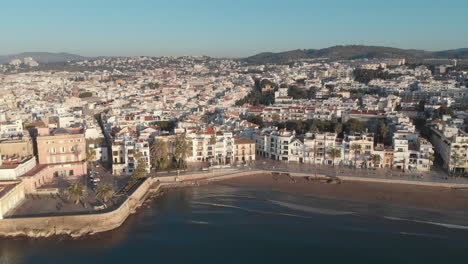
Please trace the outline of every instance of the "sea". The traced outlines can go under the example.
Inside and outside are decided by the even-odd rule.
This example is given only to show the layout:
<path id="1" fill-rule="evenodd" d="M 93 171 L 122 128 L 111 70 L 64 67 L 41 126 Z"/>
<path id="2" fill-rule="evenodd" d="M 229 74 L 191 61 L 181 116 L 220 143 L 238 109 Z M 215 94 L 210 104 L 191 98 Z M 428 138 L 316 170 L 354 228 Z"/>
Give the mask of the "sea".
<path id="1" fill-rule="evenodd" d="M 117 230 L 78 239 L 59 237 L 47 239 L 0 239 L 0 264 L 85 263 L 127 263 L 204 263 L 269 263 L 376 263 L 380 264 L 411 263 L 468 263 L 468 212 L 449 212 L 396 206 L 380 203 L 347 201 L 326 197 L 284 192 L 252 187 L 239 187 L 221 184 L 167 190 L 159 196 L 148 201 Z"/>

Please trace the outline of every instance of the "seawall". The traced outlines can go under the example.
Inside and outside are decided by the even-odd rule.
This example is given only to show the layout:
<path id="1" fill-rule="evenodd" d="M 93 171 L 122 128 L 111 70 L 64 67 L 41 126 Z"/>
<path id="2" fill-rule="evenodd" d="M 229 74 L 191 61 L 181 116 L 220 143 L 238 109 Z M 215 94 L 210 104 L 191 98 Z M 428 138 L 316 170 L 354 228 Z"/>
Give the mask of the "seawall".
<path id="1" fill-rule="evenodd" d="M 8 218 L 0 220 L 0 236 L 5 237 L 9 237 L 24 236 L 33 238 L 48 237 L 59 235 L 67 235 L 73 237 L 77 237 L 109 231 L 120 227 L 130 215 L 134 213 L 139 206 L 141 206 L 149 194 L 164 188 L 193 185 L 197 183 L 220 181 L 232 178 L 258 174 L 271 173 L 272 171 L 263 170 L 242 171 L 227 171 L 211 172 L 174 176 L 159 177 L 146 179 L 120 206 L 112 211 L 78 215 L 36 217 Z M 338 176 L 343 181 L 355 181 L 372 182 L 396 184 L 407 184 L 453 188 L 468 188 L 468 184 L 443 183 L 388 179 L 383 179 L 347 176 Z M 288 173 L 293 177 L 300 177 L 315 176 L 314 174 L 300 173 Z M 320 177 L 323 175 L 316 175 Z"/>
<path id="2" fill-rule="evenodd" d="M 0 237 L 17 237 L 22 236 L 34 238 L 50 237 L 57 235 L 67 235 L 73 237 L 77 237 L 109 231 L 120 227 L 130 215 L 134 213 L 139 206 L 141 206 L 151 192 L 155 192 L 164 187 L 173 187 L 191 185 L 190 181 L 199 180 L 221 180 L 230 178 L 262 173 L 258 171 L 247 171 L 232 173 L 221 172 L 215 173 L 202 173 L 175 177 L 153 178 L 148 178 L 117 208 L 108 212 L 98 212 L 89 214 L 58 216 L 35 217 L 8 218 L 0 220 Z"/>

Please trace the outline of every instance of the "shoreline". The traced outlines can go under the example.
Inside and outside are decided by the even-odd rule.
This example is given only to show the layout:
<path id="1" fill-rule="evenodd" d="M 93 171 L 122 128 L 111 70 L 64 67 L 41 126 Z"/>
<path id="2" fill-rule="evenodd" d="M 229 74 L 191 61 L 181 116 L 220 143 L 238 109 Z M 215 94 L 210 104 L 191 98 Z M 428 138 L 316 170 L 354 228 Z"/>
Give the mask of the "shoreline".
<path id="1" fill-rule="evenodd" d="M 396 205 L 412 206 L 416 208 L 426 208 L 440 210 L 468 210 L 468 190 L 466 185 L 441 183 L 421 182 L 354 177 L 338 176 L 341 180 L 330 183 L 323 182 L 332 178 L 321 175 L 314 176 L 310 174 L 296 173 L 279 173 L 280 177 L 272 177 L 279 172 L 267 171 L 245 171 L 228 173 L 222 172 L 202 173 L 160 178 L 148 178 L 115 210 L 108 212 L 98 212 L 94 214 L 67 216 L 12 218 L 0 220 L 0 239 L 14 238 L 19 239 L 45 239 L 57 237 L 67 237 L 73 239 L 89 237 L 115 230 L 122 226 L 132 214 L 136 213 L 138 208 L 168 189 L 190 187 L 209 184 L 226 184 L 241 187 L 250 187 L 276 190 L 292 193 L 309 194 L 313 196 L 374 203 L 388 203 Z M 91 223 L 100 223 L 100 225 L 91 225 Z M 460 185 L 460 189 L 453 188 Z"/>
<path id="2" fill-rule="evenodd" d="M 286 178 L 275 180 L 270 175 L 265 174 L 255 177 L 250 176 L 235 178 L 220 181 L 216 183 L 237 187 L 256 188 L 286 192 L 291 194 L 298 193 L 304 194 L 320 198 L 319 197 L 360 202 L 392 205 L 423 209 L 441 210 L 445 211 L 468 210 L 468 189 L 455 189 L 451 186 L 437 186 L 390 182 L 386 181 L 365 181 L 365 179 L 343 178 L 341 184 L 321 183 L 314 181 L 309 181 L 303 177 L 295 176 L 297 180 L 295 183 L 291 182 Z"/>

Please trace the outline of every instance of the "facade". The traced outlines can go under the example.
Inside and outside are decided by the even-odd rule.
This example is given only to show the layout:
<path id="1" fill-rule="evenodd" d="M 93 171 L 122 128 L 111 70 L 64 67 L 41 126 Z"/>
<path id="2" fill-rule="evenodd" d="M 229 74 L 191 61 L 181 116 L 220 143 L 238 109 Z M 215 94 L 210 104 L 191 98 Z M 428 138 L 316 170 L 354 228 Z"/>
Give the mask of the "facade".
<path id="1" fill-rule="evenodd" d="M 457 127 L 451 126 L 448 124 L 443 124 L 432 128 L 432 132 L 431 141 L 434 146 L 437 150 L 437 152 L 442 161 L 442 165 L 448 172 L 457 173 L 464 173 L 468 172 L 468 134 Z"/>
<path id="2" fill-rule="evenodd" d="M 86 153 L 86 144 L 83 129 L 79 128 L 60 128 L 56 129 L 38 128 L 38 135 L 36 139 L 38 152 L 38 160 L 40 165 L 47 165 L 52 168 L 52 173 L 56 176 L 77 176 L 87 174 Z"/>
<path id="3" fill-rule="evenodd" d="M 123 133 L 118 136 L 114 141 L 112 145 L 112 173 L 115 175 L 132 175 L 137 166 L 139 161 L 134 157 L 137 150 L 141 155 L 141 160 L 146 163 L 146 169 L 147 173 L 150 173 L 151 164 L 150 163 L 150 152 L 149 143 L 145 140 L 132 137 L 129 133 Z"/>
<path id="4" fill-rule="evenodd" d="M 23 133 L 23 127 L 22 120 L 18 120 L 14 121 L 7 121 L 0 123 L 0 138 L 5 138 L 17 136 L 21 136 Z"/>
<path id="5" fill-rule="evenodd" d="M 20 181 L 0 181 L 0 219 L 3 219 L 6 214 L 24 200 L 25 196 L 24 184 Z"/>
<path id="6" fill-rule="evenodd" d="M 25 158 L 26 159 L 12 161 L 8 160 L 9 161 L 1 160 L 0 163 L 0 181 L 9 180 L 16 180 L 21 176 L 25 175 L 25 174 L 33 169 L 36 165 L 36 158 L 32 156 L 33 157 Z"/>
<path id="7" fill-rule="evenodd" d="M 3 156 L 18 157 L 30 157 L 34 155 L 33 146 L 33 144 L 31 138 L 26 136 L 22 136 L 24 137 L 15 137 L 7 139 L 0 139 L 0 152 Z"/>
<path id="8" fill-rule="evenodd" d="M 246 163 L 250 162 L 255 161 L 255 143 L 252 139 L 246 138 L 235 138 L 234 141 L 234 161 L 237 163 Z"/>

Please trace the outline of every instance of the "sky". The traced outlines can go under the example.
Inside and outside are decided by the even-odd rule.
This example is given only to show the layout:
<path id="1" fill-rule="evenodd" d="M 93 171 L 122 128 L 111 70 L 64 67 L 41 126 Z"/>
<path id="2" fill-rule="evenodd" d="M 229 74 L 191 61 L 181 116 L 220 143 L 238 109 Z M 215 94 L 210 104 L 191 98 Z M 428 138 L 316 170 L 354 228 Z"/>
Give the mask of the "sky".
<path id="1" fill-rule="evenodd" d="M 462 0 L 315 0 L 121 0 L 29 0 L 0 0 L 0 54 L 4 55 L 30 51 L 68 52 L 86 56 L 135 56 L 140 55 L 155 56 L 206 55 L 217 57 L 244 57 L 267 51 L 275 52 L 298 49 L 323 48 L 337 45 L 360 44 L 431 50 L 442 50 L 458 48 L 468 48 L 468 0 Z"/>

